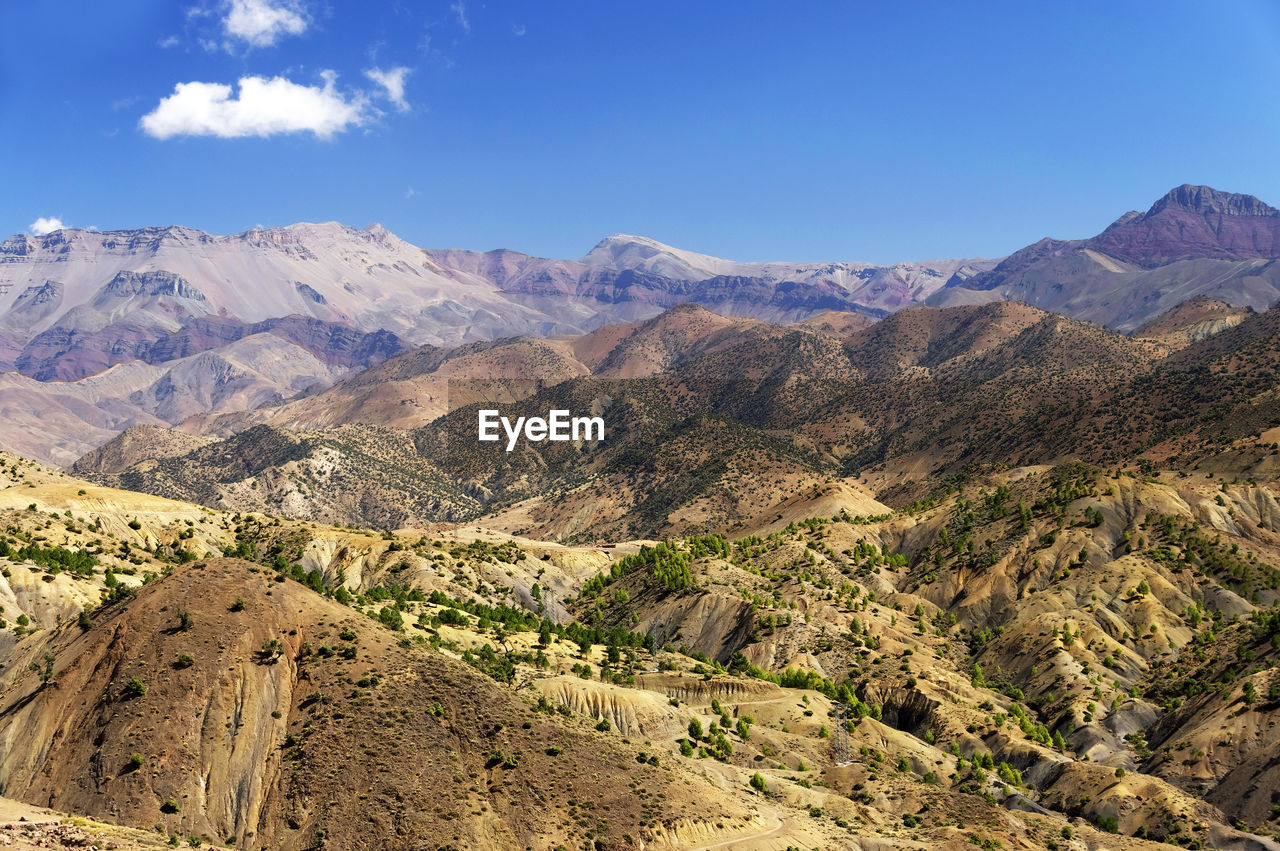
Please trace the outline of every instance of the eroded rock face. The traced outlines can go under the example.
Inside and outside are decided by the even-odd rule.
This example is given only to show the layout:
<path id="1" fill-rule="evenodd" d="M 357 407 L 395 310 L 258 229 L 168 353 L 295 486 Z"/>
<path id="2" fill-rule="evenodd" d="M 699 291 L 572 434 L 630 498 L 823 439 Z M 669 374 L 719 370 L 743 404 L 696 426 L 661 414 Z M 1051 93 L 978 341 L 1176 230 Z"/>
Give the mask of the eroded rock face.
<path id="1" fill-rule="evenodd" d="M 146 819 L 164 820 L 168 809 L 187 812 L 183 820 L 192 830 L 220 836 L 242 836 L 256 824 L 279 760 L 287 722 L 277 708 L 290 705 L 297 676 L 294 658 L 300 639 L 287 633 L 293 626 L 269 607 L 253 606 L 240 635 L 230 641 L 214 639 L 221 629 L 209 612 L 186 632 L 164 623 L 174 615 L 140 608 L 104 618 L 104 627 L 77 637 L 64 635 L 55 680 L 36 690 L 11 684 L 6 694 L 6 716 L 0 724 L 0 788 L 5 794 L 81 812 L 103 812 L 103 803 L 128 790 L 127 799 L 117 804 L 134 824 Z M 178 604 L 200 582 L 190 575 L 158 593 Z M 285 651 L 269 662 L 254 657 L 264 640 L 276 635 L 285 641 Z M 172 667 L 179 651 L 202 656 L 210 665 L 179 671 Z M 129 767 L 130 753 L 145 751 L 151 764 L 147 771 Z M 169 717 L 162 729 L 151 728 L 162 707 Z"/>
<path id="2" fill-rule="evenodd" d="M 535 714 L 521 697 L 458 661 L 428 648 L 404 647 L 403 636 L 294 582 L 276 582 L 269 571 L 232 559 L 213 559 L 181 567 L 140 589 L 133 600 L 97 610 L 93 626 L 46 630 L 9 655 L 0 679 L 0 795 L 138 826 L 162 825 L 166 834 L 215 836 L 234 847 L 314 848 L 321 837 L 326 846 L 406 849 L 457 843 L 459 847 L 500 849 L 569 841 L 573 820 L 566 814 L 584 799 L 608 809 L 610 826 L 601 847 L 624 848 L 657 836 L 656 828 L 698 808 L 691 829 L 705 823 L 707 837 L 749 822 L 751 810 L 689 769 L 635 761 L 635 751 L 584 721 Z M 619 722 L 642 719 L 659 730 L 673 709 L 652 692 L 632 717 L 622 710 L 636 700 L 622 689 L 613 689 Z M 53 653 L 52 677 L 43 686 L 26 666 Z M 633 789 L 664 789 L 664 802 L 641 807 Z M 470 791 L 476 806 L 457 801 L 464 777 L 484 778 Z"/>
<path id="3" fill-rule="evenodd" d="M 128 312 L 123 320 L 101 327 L 91 322 L 88 327 L 56 326 L 34 337 L 22 350 L 14 362 L 18 371 L 42 381 L 72 381 L 98 373 L 117 363 L 135 360 L 157 365 L 213 350 L 256 334 L 272 334 L 304 349 L 326 364 L 348 369 L 370 367 L 406 350 L 406 344 L 389 331 L 363 332 L 339 323 L 295 316 L 249 323 L 213 316 L 199 316 L 173 329 L 137 320 L 134 312 Z"/>
<path id="4" fill-rule="evenodd" d="M 171 296 L 199 301 L 208 301 L 202 292 L 179 275 L 163 270 L 141 272 L 123 271 L 116 274 L 103 289 L 102 296 L 109 298 L 125 298 L 135 296 Z"/>

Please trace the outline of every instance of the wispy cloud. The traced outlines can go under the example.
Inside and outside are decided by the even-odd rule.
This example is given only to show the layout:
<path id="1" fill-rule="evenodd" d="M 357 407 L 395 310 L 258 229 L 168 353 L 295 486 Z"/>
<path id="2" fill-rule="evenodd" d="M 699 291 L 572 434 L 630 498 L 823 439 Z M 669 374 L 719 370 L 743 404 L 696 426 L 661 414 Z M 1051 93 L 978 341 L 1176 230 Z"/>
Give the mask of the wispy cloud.
<path id="1" fill-rule="evenodd" d="M 399 111 L 403 112 L 409 110 L 409 105 L 405 99 L 405 79 L 412 70 L 406 67 L 396 67 L 389 69 L 372 68 L 365 71 L 365 76 L 383 89 L 387 98 L 394 104 Z"/>
<path id="2" fill-rule="evenodd" d="M 360 126 L 370 119 L 367 99 L 361 94 L 344 95 L 336 89 L 337 72 L 323 71 L 321 86 L 302 85 L 279 76 L 271 78 L 245 76 L 238 81 L 239 91 L 234 97 L 232 85 L 202 82 L 178 83 L 172 95 L 161 100 L 156 109 L 141 118 L 140 128 L 149 135 L 161 140 L 184 135 L 227 138 L 264 137 L 280 134 L 309 132 L 320 138 L 329 138 L 351 126 Z"/>
<path id="3" fill-rule="evenodd" d="M 464 0 L 455 0 L 450 4 L 450 9 L 454 14 L 458 24 L 466 34 L 470 34 L 471 28 Z"/>
<path id="4" fill-rule="evenodd" d="M 29 225 L 29 231 L 32 235 L 39 236 L 43 236 L 58 230 L 64 229 L 66 226 L 60 218 L 56 217 L 39 217 Z"/>
<path id="5" fill-rule="evenodd" d="M 157 42 L 157 46 L 163 49 L 170 49 L 180 45 L 180 39 L 175 35 L 170 35 L 161 39 Z"/>
<path id="6" fill-rule="evenodd" d="M 526 28 L 523 24 L 513 23 L 512 26 L 512 32 L 514 36 L 521 37 L 526 34 Z"/>
<path id="7" fill-rule="evenodd" d="M 406 199 L 411 199 L 418 196 L 422 194 L 420 191 L 413 187 L 409 187 L 406 191 L 405 196 Z"/>
<path id="8" fill-rule="evenodd" d="M 229 37 L 240 40 L 253 47 L 266 47 L 274 44 L 283 37 L 303 35 L 312 21 L 302 0 L 228 0 L 222 22 L 223 30 Z"/>
<path id="9" fill-rule="evenodd" d="M 437 46 L 436 40 L 433 39 L 431 31 L 437 24 L 429 21 L 425 26 L 417 46 L 419 51 L 430 60 L 439 63 L 446 68 L 452 68 L 454 64 L 452 58 Z"/>

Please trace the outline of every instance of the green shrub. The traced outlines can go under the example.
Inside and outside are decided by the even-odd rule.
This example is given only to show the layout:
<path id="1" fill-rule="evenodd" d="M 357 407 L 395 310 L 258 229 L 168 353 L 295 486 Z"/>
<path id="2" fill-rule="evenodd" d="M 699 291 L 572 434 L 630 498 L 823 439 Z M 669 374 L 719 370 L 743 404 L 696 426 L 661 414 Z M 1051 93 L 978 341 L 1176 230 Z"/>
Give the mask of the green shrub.
<path id="1" fill-rule="evenodd" d="M 447 625 L 460 627 L 468 625 L 469 621 L 466 615 L 456 609 L 447 607 L 442 609 L 439 615 L 440 622 Z"/>

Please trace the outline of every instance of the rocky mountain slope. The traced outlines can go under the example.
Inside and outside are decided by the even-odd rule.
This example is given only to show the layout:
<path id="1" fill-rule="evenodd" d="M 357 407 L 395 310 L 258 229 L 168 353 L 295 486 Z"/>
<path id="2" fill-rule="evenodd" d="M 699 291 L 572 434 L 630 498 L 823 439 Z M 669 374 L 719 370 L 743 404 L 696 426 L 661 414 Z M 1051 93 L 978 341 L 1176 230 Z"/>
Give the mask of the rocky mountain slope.
<path id="1" fill-rule="evenodd" d="M 1134 337 L 1154 340 L 1175 350 L 1211 337 L 1239 324 L 1256 313 L 1249 307 L 1236 308 L 1221 302 L 1201 296 L 1197 296 L 1182 303 L 1131 333 Z"/>

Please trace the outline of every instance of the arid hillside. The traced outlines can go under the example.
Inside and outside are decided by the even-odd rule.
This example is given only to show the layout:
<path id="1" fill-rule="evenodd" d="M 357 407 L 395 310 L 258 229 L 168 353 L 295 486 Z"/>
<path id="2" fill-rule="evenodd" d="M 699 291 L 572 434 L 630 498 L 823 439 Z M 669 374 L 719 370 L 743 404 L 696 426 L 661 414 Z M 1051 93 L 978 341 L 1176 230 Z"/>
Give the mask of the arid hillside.
<path id="1" fill-rule="evenodd" d="M 809 483 L 722 533 L 575 548 L 455 523 L 385 532 L 228 512 L 90 484 L 13 456 L 3 456 L 0 662 L 0 796 L 156 832 L 156 836 L 243 848 L 384 847 L 778 848 L 1158 847 L 1277 849 L 1272 768 L 1279 743 L 1267 719 L 1280 697 L 1274 605 L 1280 592 L 1280 506 L 1274 486 L 1215 476 L 1119 472 L 1079 464 L 978 470 L 937 483 L 926 497 L 896 512 L 844 484 Z"/>
<path id="2" fill-rule="evenodd" d="M 929 479 L 957 474 L 971 464 L 1122 463 L 1142 455 L 1197 458 L 1237 439 L 1256 438 L 1272 423 L 1270 390 L 1263 376 L 1280 348 L 1273 332 L 1276 312 L 1254 314 L 1203 301 L 1183 305 L 1133 337 L 1012 302 L 949 308 L 910 308 L 848 333 L 725 318 L 688 304 L 636 325 L 612 326 L 571 341 L 508 340 L 446 352 L 423 349 L 402 355 L 307 399 L 230 418 L 193 420 L 183 428 L 227 436 L 196 445 L 186 433 L 164 442 L 153 432 L 127 432 L 74 469 L 107 483 L 227 508 L 381 527 L 487 517 L 497 528 L 538 537 L 597 542 L 723 528 L 812 483 L 841 481 L 889 504 L 909 502 L 927 490 Z M 599 416 L 607 423 L 604 442 L 484 444 L 475 439 L 480 409 L 496 408 L 509 418 L 544 416 L 553 408 Z"/>

